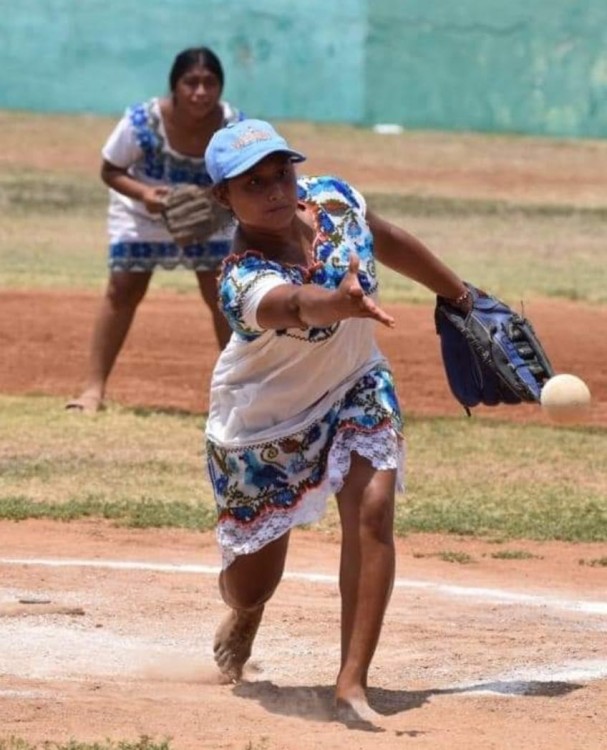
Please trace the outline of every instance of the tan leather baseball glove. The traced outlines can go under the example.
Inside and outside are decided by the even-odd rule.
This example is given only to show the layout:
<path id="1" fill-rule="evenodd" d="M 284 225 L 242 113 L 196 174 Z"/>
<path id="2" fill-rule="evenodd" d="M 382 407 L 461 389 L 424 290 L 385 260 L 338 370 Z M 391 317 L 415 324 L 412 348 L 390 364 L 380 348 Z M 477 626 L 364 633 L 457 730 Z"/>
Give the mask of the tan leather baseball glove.
<path id="1" fill-rule="evenodd" d="M 166 205 L 162 214 L 168 230 L 176 243 L 182 246 L 204 242 L 214 234 L 228 225 L 233 220 L 230 212 L 216 201 L 209 187 L 202 187 L 195 185 L 182 185 L 171 189 L 166 198 Z"/>

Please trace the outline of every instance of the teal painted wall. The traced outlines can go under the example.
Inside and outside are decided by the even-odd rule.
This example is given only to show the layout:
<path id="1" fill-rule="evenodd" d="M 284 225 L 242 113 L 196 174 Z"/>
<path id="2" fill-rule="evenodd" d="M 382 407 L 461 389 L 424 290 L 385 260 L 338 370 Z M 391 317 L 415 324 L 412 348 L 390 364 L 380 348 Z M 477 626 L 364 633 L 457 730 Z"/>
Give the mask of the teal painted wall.
<path id="1" fill-rule="evenodd" d="M 409 126 L 490 131 L 515 131 L 559 135 L 607 136 L 607 2 L 603 0 L 461 0 L 457 2 L 424 0 L 370 0 L 369 36 L 367 41 L 365 121 L 399 122 Z"/>
<path id="2" fill-rule="evenodd" d="M 225 97 L 252 115 L 281 118 L 358 121 L 364 108 L 364 45 L 366 0 L 305 0 L 297 5 L 289 0 L 53 0 L 0 0 L 0 107 L 61 112 L 81 112 L 120 113 L 131 102 L 166 91 L 169 68 L 177 51 L 190 46 L 207 45 L 219 54 L 226 72 Z"/>
<path id="3" fill-rule="evenodd" d="M 130 103 L 166 91 L 168 70 L 176 52 L 189 45 L 208 44 L 223 58 L 227 80 L 225 97 L 253 115 L 271 118 L 366 124 L 396 122 L 406 127 L 534 133 L 550 135 L 607 137 L 607 2 L 603 0 L 464 0 L 304 0 L 298 4 L 288 0 L 19 0 L 0 0 L 0 107 L 41 111 L 119 113 Z"/>

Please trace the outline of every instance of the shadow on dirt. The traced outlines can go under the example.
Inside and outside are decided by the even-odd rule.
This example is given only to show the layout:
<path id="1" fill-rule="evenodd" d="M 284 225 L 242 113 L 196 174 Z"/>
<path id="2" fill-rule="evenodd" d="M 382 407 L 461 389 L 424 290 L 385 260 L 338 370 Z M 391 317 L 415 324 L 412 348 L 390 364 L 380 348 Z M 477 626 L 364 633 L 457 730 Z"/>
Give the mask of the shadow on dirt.
<path id="1" fill-rule="evenodd" d="M 585 686 L 580 684 L 554 681 L 504 681 L 473 684 L 468 686 L 420 691 L 390 690 L 378 688 L 370 688 L 368 692 L 369 703 L 374 710 L 386 717 L 421 707 L 434 696 L 482 693 L 526 697 L 562 697 Z M 233 694 L 239 697 L 256 701 L 269 712 L 277 714 L 302 717 L 326 722 L 335 720 L 333 705 L 333 686 L 324 686 L 280 687 L 267 680 L 256 682 L 243 682 L 234 686 Z M 367 731 L 383 731 L 368 722 L 361 722 L 351 728 L 365 729 Z"/>

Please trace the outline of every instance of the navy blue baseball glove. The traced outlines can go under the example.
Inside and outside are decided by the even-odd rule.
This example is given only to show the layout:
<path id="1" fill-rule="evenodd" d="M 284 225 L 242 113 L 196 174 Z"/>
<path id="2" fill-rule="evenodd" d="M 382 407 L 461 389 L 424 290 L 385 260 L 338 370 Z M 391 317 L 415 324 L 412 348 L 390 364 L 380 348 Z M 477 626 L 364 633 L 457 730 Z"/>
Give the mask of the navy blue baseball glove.
<path id="1" fill-rule="evenodd" d="M 481 291 L 470 284 L 466 284 L 471 294 L 471 310 L 466 313 L 456 307 L 448 300 L 439 296 L 436 301 L 435 314 L 436 331 L 440 338 L 442 357 L 448 382 L 455 397 L 464 407 L 470 417 L 470 408 L 482 403 L 490 406 L 502 403 L 539 402 L 542 385 L 554 374 L 552 366 L 529 320 L 516 313 L 502 301 Z"/>

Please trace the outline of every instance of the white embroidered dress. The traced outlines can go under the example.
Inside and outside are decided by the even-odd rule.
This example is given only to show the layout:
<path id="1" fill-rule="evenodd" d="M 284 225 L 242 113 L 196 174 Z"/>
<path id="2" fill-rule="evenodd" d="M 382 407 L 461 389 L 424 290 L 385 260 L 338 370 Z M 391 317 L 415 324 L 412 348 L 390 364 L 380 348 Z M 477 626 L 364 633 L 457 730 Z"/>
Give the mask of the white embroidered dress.
<path id="1" fill-rule="evenodd" d="M 308 269 L 271 262 L 252 251 L 225 260 L 220 281 L 220 302 L 234 332 L 217 363 L 212 377 L 210 410 L 206 429 L 208 464 L 218 509 L 218 538 L 226 566 L 238 555 L 252 553 L 296 525 L 312 523 L 322 517 L 328 497 L 339 490 L 348 471 L 352 449 L 370 460 L 377 469 L 397 469 L 402 487 L 403 458 L 402 421 L 391 372 L 375 341 L 375 322 L 368 319 L 349 319 L 325 328 L 263 330 L 257 325 L 256 310 L 263 296 L 276 285 L 313 283 L 335 290 L 347 270 L 351 251 L 360 257 L 359 278 L 366 293 L 377 294 L 377 282 L 372 237 L 365 219 L 366 205 L 361 195 L 345 182 L 332 177 L 300 178 L 298 198 L 312 208 L 316 220 L 315 264 Z"/>
<path id="2" fill-rule="evenodd" d="M 169 234 L 160 215 L 149 213 L 143 204 L 110 188 L 108 213 L 109 265 L 112 270 L 149 271 L 159 265 L 170 270 L 180 265 L 193 270 L 208 270 L 216 268 L 229 252 L 234 230 L 233 225 L 216 234 L 205 243 L 182 248 L 176 245 Z M 181 184 L 211 185 L 211 180 L 206 169 L 203 155 L 196 157 L 180 154 L 171 147 L 166 134 L 158 98 L 130 107 L 118 123 L 102 149 L 102 157 L 113 165 L 125 169 L 135 179 L 145 184 L 156 186 L 173 186 Z M 244 118 L 243 114 L 226 102 L 222 102 L 224 126 Z"/>

